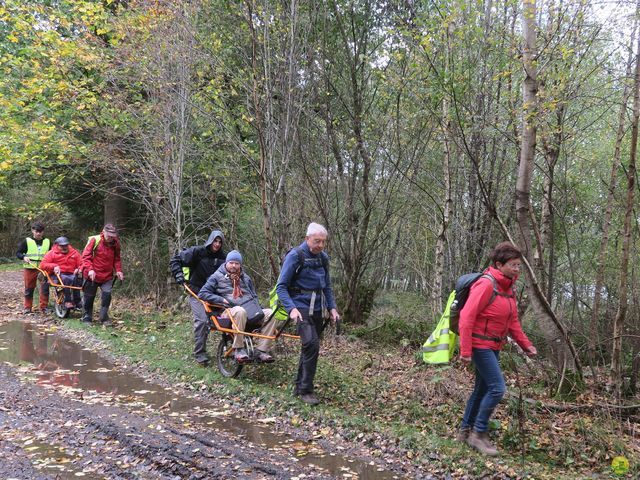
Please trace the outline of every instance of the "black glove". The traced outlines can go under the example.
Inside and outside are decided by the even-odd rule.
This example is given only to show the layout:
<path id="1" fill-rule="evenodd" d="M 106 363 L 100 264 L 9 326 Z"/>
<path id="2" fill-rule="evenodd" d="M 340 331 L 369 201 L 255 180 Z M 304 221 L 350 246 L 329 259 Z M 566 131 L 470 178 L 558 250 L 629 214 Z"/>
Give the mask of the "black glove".
<path id="1" fill-rule="evenodd" d="M 181 273 L 175 276 L 175 280 L 178 285 L 182 285 L 185 283 L 185 279 L 184 274 Z"/>

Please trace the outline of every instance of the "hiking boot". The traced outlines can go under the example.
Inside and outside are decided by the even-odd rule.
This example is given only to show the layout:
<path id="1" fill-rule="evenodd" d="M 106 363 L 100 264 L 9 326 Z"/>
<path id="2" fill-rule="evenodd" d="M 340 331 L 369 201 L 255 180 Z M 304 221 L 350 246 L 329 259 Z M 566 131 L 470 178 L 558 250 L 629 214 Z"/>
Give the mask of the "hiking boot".
<path id="1" fill-rule="evenodd" d="M 456 442 L 464 443 L 466 442 L 469 436 L 471 429 L 468 427 L 464 427 L 466 428 L 461 428 L 457 430 L 455 437 Z"/>
<path id="2" fill-rule="evenodd" d="M 81 322 L 87 324 L 91 324 L 92 322 L 91 316 L 83 315 Z"/>
<path id="3" fill-rule="evenodd" d="M 205 353 L 199 355 L 194 358 L 197 364 L 203 367 L 208 367 L 210 364 L 211 360 L 209 356 Z"/>
<path id="4" fill-rule="evenodd" d="M 28 307 L 30 308 L 25 307 L 22 312 L 22 314 L 27 315 L 32 314 L 32 308 Z"/>
<path id="5" fill-rule="evenodd" d="M 234 355 L 235 359 L 238 363 L 245 363 L 249 361 L 249 357 L 245 349 L 241 348 L 236 350 Z"/>
<path id="6" fill-rule="evenodd" d="M 255 357 L 259 362 L 264 363 L 270 363 L 274 362 L 274 357 L 268 353 L 260 350 L 256 350 L 255 355 Z"/>
<path id="7" fill-rule="evenodd" d="M 314 406 L 318 405 L 320 402 L 318 398 L 312 393 L 305 393 L 299 395 L 301 401 L 309 405 Z"/>
<path id="8" fill-rule="evenodd" d="M 111 325 L 111 321 L 109 316 L 108 313 L 108 309 L 103 306 L 102 306 L 99 313 L 98 318 L 98 319 L 103 325 L 107 324 Z"/>
<path id="9" fill-rule="evenodd" d="M 498 451 L 496 447 L 490 442 L 487 432 L 479 432 L 472 430 L 467 439 L 467 444 L 475 449 L 481 453 L 485 455 L 494 456 L 498 455 Z"/>

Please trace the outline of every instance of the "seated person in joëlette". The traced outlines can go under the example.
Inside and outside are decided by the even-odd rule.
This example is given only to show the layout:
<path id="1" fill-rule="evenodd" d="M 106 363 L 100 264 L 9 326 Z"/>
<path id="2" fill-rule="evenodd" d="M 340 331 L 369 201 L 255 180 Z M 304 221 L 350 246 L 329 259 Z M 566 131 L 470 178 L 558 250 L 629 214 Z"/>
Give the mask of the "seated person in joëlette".
<path id="1" fill-rule="evenodd" d="M 56 239 L 53 247 L 50 251 L 46 253 L 41 262 L 40 268 L 50 274 L 55 274 L 59 275 L 64 285 L 77 286 L 81 286 L 81 280 L 78 276 L 82 262 L 81 253 L 71 246 L 67 237 L 61 236 Z M 74 309 L 82 309 L 80 290 L 64 288 L 65 309 Z"/>
<path id="2" fill-rule="evenodd" d="M 272 317 L 272 309 L 261 309 L 252 279 L 242 270 L 242 255 L 236 250 L 232 250 L 227 256 L 224 264 L 220 266 L 218 270 L 209 277 L 206 283 L 200 290 L 198 296 L 206 302 L 217 305 L 222 305 L 230 309 L 231 316 L 238 330 L 245 331 L 247 327 L 261 326 L 260 333 L 267 336 L 273 336 L 276 328 L 276 319 Z M 273 361 L 273 357 L 269 353 L 274 340 L 259 338 L 256 344 L 256 358 L 261 362 L 267 363 Z M 249 361 L 249 356 L 244 346 L 244 336 L 240 334 L 235 334 L 233 344 L 236 360 L 241 363 Z"/>

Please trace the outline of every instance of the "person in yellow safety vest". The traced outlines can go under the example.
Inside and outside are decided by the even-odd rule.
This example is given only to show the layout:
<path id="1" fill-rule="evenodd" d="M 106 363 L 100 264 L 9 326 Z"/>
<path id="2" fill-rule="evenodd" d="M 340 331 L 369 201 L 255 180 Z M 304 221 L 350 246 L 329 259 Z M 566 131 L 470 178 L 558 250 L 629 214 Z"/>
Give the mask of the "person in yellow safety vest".
<path id="1" fill-rule="evenodd" d="M 40 282 L 40 289 L 39 302 L 40 312 L 45 313 L 49 312 L 48 306 L 49 300 L 49 285 L 46 278 L 41 275 L 37 269 L 44 255 L 49 251 L 51 244 L 50 240 L 44 237 L 45 226 L 40 222 L 37 221 L 32 224 L 31 228 L 32 236 L 26 238 L 19 243 L 16 254 L 17 258 L 24 262 L 24 268 L 23 272 L 24 282 L 24 314 L 32 313 L 34 292 L 39 278 Z"/>
<path id="2" fill-rule="evenodd" d="M 431 364 L 447 364 L 453 357 L 456 344 L 457 335 L 450 329 L 450 313 L 451 305 L 455 299 L 456 292 L 453 290 L 449 297 L 444 311 L 434 331 L 424 344 L 422 349 L 423 353 L 423 362 Z"/>

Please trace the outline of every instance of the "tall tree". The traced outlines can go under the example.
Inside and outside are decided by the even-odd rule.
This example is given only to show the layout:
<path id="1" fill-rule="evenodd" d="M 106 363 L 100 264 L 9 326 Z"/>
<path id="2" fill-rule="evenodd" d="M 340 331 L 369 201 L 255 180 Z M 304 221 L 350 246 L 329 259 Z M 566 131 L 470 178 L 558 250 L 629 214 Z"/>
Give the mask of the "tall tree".
<path id="1" fill-rule="evenodd" d="M 581 372 L 581 364 L 564 325 L 557 319 L 532 268 L 533 245 L 531 235 L 531 187 L 536 149 L 536 116 L 538 112 L 537 50 L 536 41 L 536 0 L 524 0 L 522 16 L 523 52 L 522 56 L 525 77 L 523 83 L 523 101 L 521 150 L 516 189 L 516 215 L 518 227 L 518 238 L 523 251 L 527 268 L 528 286 L 533 307 L 549 345 L 553 351 L 556 364 L 562 369 L 564 379 L 565 370 Z M 569 379 L 568 386 L 573 389 L 573 379 Z M 562 338 L 563 342 L 559 344 L 554 341 L 558 338 Z"/>
<path id="2" fill-rule="evenodd" d="M 607 254 L 609 246 L 616 190 L 618 181 L 618 172 L 621 167 L 622 144 L 625 136 L 626 124 L 628 113 L 628 104 L 630 95 L 633 90 L 627 79 L 631 78 L 634 65 L 634 54 L 633 47 L 638 25 L 638 15 L 636 14 L 634 27 L 632 31 L 629 46 L 629 52 L 624 76 L 622 80 L 624 85 L 620 104 L 613 155 L 607 188 L 607 197 L 604 217 L 602 223 L 602 232 L 597 260 L 593 303 L 589 333 L 592 340 L 589 350 L 591 358 L 595 358 L 595 348 L 599 343 L 598 325 L 600 321 L 602 296 L 606 269 L 608 262 Z"/>
<path id="3" fill-rule="evenodd" d="M 614 386 L 616 395 L 620 397 L 622 382 L 622 338 L 628 306 L 628 279 L 631 245 L 631 239 L 634 220 L 634 210 L 637 148 L 640 111 L 640 35 L 636 49 L 635 70 L 633 92 L 633 112 L 631 126 L 631 143 L 629 161 L 626 171 L 627 185 L 624 219 L 622 234 L 622 252 L 620 262 L 620 269 L 618 289 L 619 301 L 613 327 L 613 337 L 611 371 L 611 381 Z"/>

